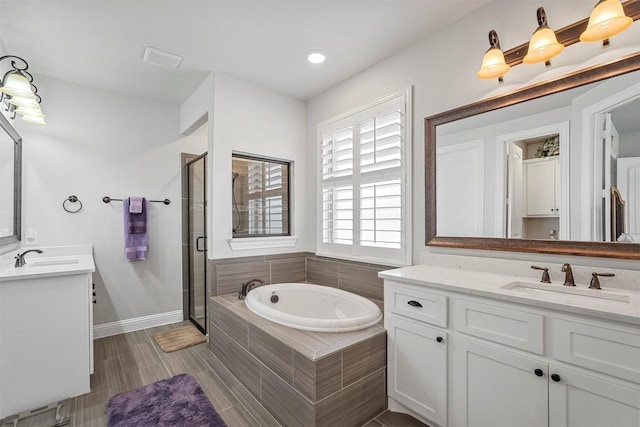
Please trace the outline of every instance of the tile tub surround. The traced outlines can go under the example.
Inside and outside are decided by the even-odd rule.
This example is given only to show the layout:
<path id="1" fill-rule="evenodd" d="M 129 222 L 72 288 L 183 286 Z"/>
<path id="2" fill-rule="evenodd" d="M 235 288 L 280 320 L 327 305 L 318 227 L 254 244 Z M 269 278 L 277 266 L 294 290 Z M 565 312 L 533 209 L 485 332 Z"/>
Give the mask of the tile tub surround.
<path id="1" fill-rule="evenodd" d="M 339 288 L 365 297 L 381 303 L 383 299 L 383 281 L 378 276 L 378 272 L 395 268 L 386 266 L 342 260 L 314 255 L 304 252 L 288 254 L 209 260 L 210 282 L 211 296 L 236 293 L 240 290 L 242 283 L 257 278 L 263 280 L 265 284 L 293 282 L 306 282 Z"/>
<path id="2" fill-rule="evenodd" d="M 209 307 L 210 313 L 210 349 L 271 414 L 284 426 L 360 426 L 386 409 L 386 332 L 381 324 L 359 331 L 339 333 L 317 333 L 293 329 L 275 324 L 252 313 L 234 294 L 211 297 Z"/>

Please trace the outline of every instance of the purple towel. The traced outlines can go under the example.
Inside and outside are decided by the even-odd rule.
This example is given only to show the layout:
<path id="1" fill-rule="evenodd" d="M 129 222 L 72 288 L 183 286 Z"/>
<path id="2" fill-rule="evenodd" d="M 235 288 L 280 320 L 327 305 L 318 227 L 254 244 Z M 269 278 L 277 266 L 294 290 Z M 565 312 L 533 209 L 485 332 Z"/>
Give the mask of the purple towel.
<path id="1" fill-rule="evenodd" d="M 123 200 L 124 230 L 125 254 L 128 260 L 144 260 L 147 258 L 148 250 L 147 221 L 148 201 L 143 198 L 143 203 L 142 212 L 137 214 L 130 212 L 130 199 L 128 198 Z"/>
<path id="2" fill-rule="evenodd" d="M 130 203 L 129 208 L 129 212 L 133 214 L 139 214 L 143 212 L 144 197 L 130 197 L 129 199 Z"/>

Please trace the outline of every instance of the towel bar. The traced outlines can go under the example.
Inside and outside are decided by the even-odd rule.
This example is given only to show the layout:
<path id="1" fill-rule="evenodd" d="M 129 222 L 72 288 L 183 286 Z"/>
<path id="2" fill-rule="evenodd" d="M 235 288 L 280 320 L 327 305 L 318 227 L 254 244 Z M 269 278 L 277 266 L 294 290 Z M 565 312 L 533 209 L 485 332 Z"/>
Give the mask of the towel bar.
<path id="1" fill-rule="evenodd" d="M 101 200 L 105 203 L 109 203 L 112 201 L 123 201 L 123 199 L 112 198 L 108 196 L 104 196 Z M 170 204 L 170 200 L 169 199 L 166 199 L 162 200 L 148 200 L 149 202 L 153 202 L 162 203 L 166 205 L 168 205 Z"/>

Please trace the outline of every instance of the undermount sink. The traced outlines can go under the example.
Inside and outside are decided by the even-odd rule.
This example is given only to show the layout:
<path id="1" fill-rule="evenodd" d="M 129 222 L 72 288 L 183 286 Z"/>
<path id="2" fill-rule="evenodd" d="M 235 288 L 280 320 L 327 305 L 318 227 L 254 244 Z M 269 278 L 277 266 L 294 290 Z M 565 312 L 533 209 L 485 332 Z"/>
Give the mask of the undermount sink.
<path id="1" fill-rule="evenodd" d="M 52 260 L 34 261 L 27 264 L 26 265 L 31 268 L 35 267 L 56 266 L 71 265 L 80 263 L 78 259 L 63 259 L 61 260 Z"/>
<path id="2" fill-rule="evenodd" d="M 591 302 L 598 300 L 605 300 L 615 302 L 626 303 L 630 302 L 629 296 L 624 294 L 586 288 L 573 287 L 555 284 L 549 284 L 529 282 L 515 281 L 500 287 L 502 289 L 525 293 L 531 295 L 540 295 L 557 296 L 569 298 L 576 301 Z"/>

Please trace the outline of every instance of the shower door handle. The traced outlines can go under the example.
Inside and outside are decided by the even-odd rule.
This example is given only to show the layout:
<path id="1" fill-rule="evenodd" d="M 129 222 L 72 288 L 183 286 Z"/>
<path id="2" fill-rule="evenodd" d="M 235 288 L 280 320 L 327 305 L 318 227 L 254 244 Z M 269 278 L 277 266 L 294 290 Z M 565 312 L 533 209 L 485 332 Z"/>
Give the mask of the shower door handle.
<path id="1" fill-rule="evenodd" d="M 206 245 L 204 249 L 200 249 L 200 243 L 201 239 L 206 241 L 206 237 L 205 236 L 201 236 L 196 239 L 196 251 L 201 252 L 206 252 Z"/>

